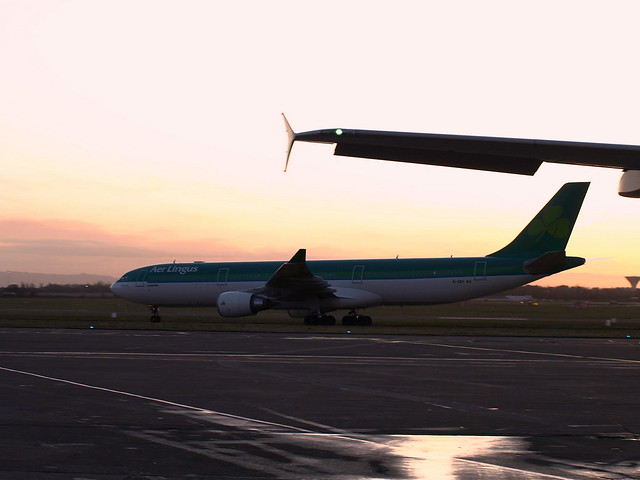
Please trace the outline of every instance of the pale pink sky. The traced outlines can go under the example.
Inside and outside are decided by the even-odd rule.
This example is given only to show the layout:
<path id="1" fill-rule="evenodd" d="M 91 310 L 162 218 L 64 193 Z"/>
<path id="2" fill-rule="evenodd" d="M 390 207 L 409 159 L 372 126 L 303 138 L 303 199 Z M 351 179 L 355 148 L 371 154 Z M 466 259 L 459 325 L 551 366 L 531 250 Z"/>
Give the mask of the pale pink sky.
<path id="1" fill-rule="evenodd" d="M 297 131 L 334 127 L 503 136 L 639 144 L 640 72 L 636 59 L 640 36 L 636 23 L 640 10 L 637 1 L 434 2 L 420 1 L 235 2 L 139 0 L 3 0 L 0 4 L 0 185 L 0 270 L 118 275 L 140 265 L 170 261 L 287 259 L 299 248 L 307 248 L 309 258 L 472 256 L 489 254 L 513 238 L 564 182 L 593 182 L 567 253 L 594 259 L 585 266 L 540 283 L 594 286 L 627 286 L 624 275 L 640 275 L 640 201 L 616 196 L 620 171 L 546 164 L 532 177 L 334 157 L 331 146 L 296 144 L 288 173 L 282 173 L 286 140 L 280 116 L 284 110 Z"/>

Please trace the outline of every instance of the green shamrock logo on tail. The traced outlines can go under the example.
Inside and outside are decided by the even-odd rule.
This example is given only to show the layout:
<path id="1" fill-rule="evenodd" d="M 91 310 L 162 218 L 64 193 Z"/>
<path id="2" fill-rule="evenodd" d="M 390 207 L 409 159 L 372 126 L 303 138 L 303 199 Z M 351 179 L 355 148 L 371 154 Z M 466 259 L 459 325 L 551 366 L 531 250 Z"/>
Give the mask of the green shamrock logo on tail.
<path id="1" fill-rule="evenodd" d="M 563 207 L 555 205 L 548 208 L 543 211 L 541 216 L 535 219 L 531 224 L 528 230 L 529 235 L 533 236 L 537 236 L 536 242 L 539 242 L 546 233 L 557 238 L 568 238 L 570 231 L 570 223 L 568 219 L 562 217 L 563 211 Z"/>

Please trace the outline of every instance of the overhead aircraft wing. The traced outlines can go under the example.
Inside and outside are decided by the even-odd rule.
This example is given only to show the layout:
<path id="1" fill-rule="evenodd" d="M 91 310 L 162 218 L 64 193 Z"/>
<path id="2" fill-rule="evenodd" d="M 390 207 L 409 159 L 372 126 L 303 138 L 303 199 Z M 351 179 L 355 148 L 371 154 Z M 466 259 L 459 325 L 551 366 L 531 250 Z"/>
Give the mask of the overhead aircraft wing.
<path id="1" fill-rule="evenodd" d="M 620 186 L 620 194 L 626 196 L 640 196 L 640 179 L 637 172 L 640 168 L 640 146 L 546 140 L 420 133 L 346 129 L 340 128 L 318 130 L 295 133 L 285 119 L 289 142 L 288 158 L 292 146 L 295 141 L 336 144 L 334 155 L 482 170 L 527 175 L 533 175 L 543 162 L 614 168 L 633 171 Z"/>
<path id="2" fill-rule="evenodd" d="M 331 288 L 329 282 L 318 276 L 312 274 L 306 262 L 306 249 L 300 249 L 289 261 L 282 264 L 264 286 L 253 292 L 265 295 L 276 300 L 285 300 L 291 298 L 312 297 L 316 297 L 333 294 L 335 290 Z"/>

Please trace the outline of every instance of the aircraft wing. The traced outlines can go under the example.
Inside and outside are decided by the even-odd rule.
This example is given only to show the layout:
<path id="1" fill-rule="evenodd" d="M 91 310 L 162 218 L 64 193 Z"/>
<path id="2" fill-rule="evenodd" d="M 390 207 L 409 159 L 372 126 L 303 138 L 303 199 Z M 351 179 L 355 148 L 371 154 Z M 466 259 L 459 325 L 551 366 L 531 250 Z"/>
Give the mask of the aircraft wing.
<path id="1" fill-rule="evenodd" d="M 335 144 L 335 155 L 464 168 L 527 175 L 533 175 L 543 162 L 615 168 L 630 170 L 640 170 L 640 146 L 509 138 L 399 132 L 344 129 L 338 128 L 295 133 L 292 141 L 298 141 Z"/>
<path id="2" fill-rule="evenodd" d="M 285 300 L 291 298 L 299 298 L 309 296 L 317 297 L 327 295 L 331 295 L 335 290 L 331 288 L 329 282 L 311 273 L 306 262 L 306 249 L 300 249 L 289 261 L 282 264 L 264 286 L 253 292 L 265 295 L 276 300 Z"/>

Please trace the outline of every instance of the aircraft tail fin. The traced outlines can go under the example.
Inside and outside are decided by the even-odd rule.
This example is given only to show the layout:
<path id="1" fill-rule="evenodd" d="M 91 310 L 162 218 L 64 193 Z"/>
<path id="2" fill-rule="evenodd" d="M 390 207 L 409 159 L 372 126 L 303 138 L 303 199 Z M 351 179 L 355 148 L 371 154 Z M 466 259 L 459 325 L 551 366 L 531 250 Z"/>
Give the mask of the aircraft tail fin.
<path id="1" fill-rule="evenodd" d="M 560 255 L 564 256 L 564 252 L 589 186 L 589 182 L 566 183 L 531 221 L 513 241 L 503 248 L 487 256 L 492 257 L 508 257 L 535 258 L 535 262 L 530 265 L 531 270 L 546 269 L 560 261 Z"/>

